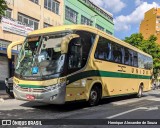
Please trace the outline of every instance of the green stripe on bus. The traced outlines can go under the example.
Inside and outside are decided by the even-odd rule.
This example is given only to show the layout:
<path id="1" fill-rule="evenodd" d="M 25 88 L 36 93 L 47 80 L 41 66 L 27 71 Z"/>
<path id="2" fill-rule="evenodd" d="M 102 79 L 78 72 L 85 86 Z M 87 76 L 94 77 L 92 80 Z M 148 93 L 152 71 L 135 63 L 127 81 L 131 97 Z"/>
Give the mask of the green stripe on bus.
<path id="1" fill-rule="evenodd" d="M 120 78 L 124 78 L 139 79 L 149 79 L 152 77 L 150 76 L 141 75 L 131 74 L 122 73 L 112 72 L 104 71 L 94 70 L 90 70 L 92 71 L 87 71 L 79 73 L 73 75 L 68 77 L 69 83 L 69 84 L 73 82 L 84 78 L 97 76 L 101 77 L 105 77 Z"/>
<path id="2" fill-rule="evenodd" d="M 20 84 L 18 85 L 24 88 L 43 88 L 47 86 L 43 86 L 31 85 L 24 84 Z"/>
<path id="3" fill-rule="evenodd" d="M 78 80 L 89 77 L 96 77 L 94 76 L 105 77 L 120 78 L 124 78 L 139 79 L 149 79 L 152 77 L 150 76 L 141 75 L 131 74 L 122 73 L 112 72 L 105 71 L 93 70 L 89 70 L 91 71 L 86 71 L 72 75 L 67 78 L 69 81 L 68 85 L 69 84 L 72 83 Z M 28 88 L 43 88 L 47 86 L 28 85 L 26 84 L 19 84 L 19 86 Z"/>

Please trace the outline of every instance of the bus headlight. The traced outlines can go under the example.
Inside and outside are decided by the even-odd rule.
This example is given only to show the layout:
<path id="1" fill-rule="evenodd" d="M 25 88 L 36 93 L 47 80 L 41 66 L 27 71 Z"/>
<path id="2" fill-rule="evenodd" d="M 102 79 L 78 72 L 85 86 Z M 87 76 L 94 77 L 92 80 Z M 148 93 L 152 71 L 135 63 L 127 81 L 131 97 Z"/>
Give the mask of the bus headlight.
<path id="1" fill-rule="evenodd" d="M 55 89 L 60 89 L 63 85 L 63 83 L 59 83 L 59 84 L 48 86 L 44 88 L 44 90 L 48 91 L 57 90 Z"/>

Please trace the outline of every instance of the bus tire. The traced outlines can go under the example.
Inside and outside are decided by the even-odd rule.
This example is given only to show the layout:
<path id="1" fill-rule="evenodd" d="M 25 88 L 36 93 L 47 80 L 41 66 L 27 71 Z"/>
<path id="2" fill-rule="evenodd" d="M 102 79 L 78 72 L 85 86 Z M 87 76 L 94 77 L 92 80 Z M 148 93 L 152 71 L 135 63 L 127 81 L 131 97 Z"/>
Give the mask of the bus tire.
<path id="1" fill-rule="evenodd" d="M 138 98 L 141 98 L 143 94 L 143 87 L 142 84 L 139 88 L 137 95 Z"/>
<path id="2" fill-rule="evenodd" d="M 97 86 L 93 86 L 90 92 L 89 98 L 88 102 L 89 106 L 94 106 L 98 104 L 100 99 L 101 91 L 100 93 L 100 88 Z"/>
<path id="3" fill-rule="evenodd" d="M 12 93 L 8 87 L 6 87 L 6 92 L 10 98 L 14 98 L 14 96 L 13 91 Z"/>

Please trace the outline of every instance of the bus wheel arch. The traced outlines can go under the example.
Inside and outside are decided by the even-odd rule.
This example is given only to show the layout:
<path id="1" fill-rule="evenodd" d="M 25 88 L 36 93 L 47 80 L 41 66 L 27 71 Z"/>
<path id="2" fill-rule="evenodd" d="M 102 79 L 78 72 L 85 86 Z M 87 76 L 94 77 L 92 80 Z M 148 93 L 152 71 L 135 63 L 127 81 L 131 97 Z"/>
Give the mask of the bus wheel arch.
<path id="1" fill-rule="evenodd" d="M 138 98 L 141 98 L 143 94 L 143 91 L 144 85 L 142 81 L 139 86 L 139 87 L 137 95 Z"/>
<path id="2" fill-rule="evenodd" d="M 88 102 L 89 106 L 93 106 L 97 105 L 102 97 L 102 84 L 100 83 L 94 83 L 90 90 L 89 94 L 89 98 Z"/>

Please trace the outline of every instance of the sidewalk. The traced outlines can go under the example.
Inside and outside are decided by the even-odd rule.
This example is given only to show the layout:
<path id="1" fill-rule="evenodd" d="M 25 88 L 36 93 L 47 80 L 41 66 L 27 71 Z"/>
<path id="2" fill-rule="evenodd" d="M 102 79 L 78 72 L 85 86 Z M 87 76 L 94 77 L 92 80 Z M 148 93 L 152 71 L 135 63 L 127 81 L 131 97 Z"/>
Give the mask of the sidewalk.
<path id="1" fill-rule="evenodd" d="M 9 99 L 10 98 L 8 94 L 7 94 L 5 90 L 0 90 L 0 102 L 2 102 L 6 99 Z"/>
<path id="2" fill-rule="evenodd" d="M 7 94 L 5 89 L 5 85 L 4 81 L 0 81 L 0 102 L 4 102 L 3 101 L 10 98 L 8 94 Z"/>

